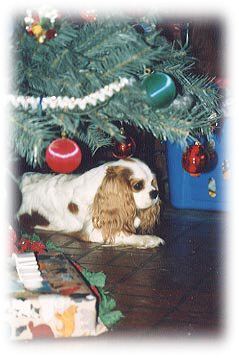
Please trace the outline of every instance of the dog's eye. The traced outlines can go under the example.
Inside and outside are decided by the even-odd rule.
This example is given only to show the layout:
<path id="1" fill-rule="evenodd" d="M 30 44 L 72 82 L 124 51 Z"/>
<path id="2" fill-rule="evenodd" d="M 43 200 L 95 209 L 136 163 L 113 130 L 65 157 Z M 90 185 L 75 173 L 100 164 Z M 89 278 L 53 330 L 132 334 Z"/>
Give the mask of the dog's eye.
<path id="1" fill-rule="evenodd" d="M 142 190 L 144 185 L 143 182 L 144 181 L 141 181 L 137 182 L 137 183 L 133 185 L 133 189 L 136 191 L 138 191 Z"/>

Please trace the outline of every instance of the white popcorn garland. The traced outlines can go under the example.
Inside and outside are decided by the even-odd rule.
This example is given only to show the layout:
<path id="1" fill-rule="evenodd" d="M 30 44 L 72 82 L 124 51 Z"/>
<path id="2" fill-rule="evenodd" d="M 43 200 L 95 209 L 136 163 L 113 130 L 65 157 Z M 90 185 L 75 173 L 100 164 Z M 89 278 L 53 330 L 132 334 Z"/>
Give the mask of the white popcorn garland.
<path id="1" fill-rule="evenodd" d="M 53 97 L 43 97 L 42 100 L 41 97 L 21 96 L 16 96 L 11 94 L 7 96 L 7 99 L 15 108 L 22 107 L 25 109 L 31 108 L 36 109 L 41 101 L 42 111 L 48 108 L 55 109 L 59 108 L 62 109 L 74 110 L 76 106 L 81 110 L 85 110 L 86 106 L 89 105 L 96 106 L 97 102 L 99 101 L 103 103 L 109 98 L 113 96 L 115 92 L 118 92 L 126 86 L 132 85 L 134 79 L 120 78 L 120 80 L 107 85 L 99 90 L 86 96 L 82 98 L 77 98 L 73 97 L 71 98 L 58 96 L 60 97 L 51 96 Z"/>

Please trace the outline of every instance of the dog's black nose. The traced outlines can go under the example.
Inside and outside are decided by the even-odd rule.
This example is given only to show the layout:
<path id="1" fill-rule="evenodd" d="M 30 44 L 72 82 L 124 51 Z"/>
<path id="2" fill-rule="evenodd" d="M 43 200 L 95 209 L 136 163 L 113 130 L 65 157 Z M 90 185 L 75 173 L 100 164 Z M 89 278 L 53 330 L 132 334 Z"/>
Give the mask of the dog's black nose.
<path id="1" fill-rule="evenodd" d="M 149 194 L 151 199 L 156 199 L 159 194 L 159 191 L 157 190 L 152 190 Z"/>

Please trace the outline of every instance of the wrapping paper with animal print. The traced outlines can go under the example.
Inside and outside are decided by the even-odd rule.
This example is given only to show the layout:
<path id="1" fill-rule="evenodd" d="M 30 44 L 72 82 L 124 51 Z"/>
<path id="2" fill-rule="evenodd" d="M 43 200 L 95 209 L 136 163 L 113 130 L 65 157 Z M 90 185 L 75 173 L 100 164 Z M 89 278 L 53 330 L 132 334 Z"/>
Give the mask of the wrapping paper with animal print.
<path id="1" fill-rule="evenodd" d="M 64 337 L 95 336 L 107 331 L 107 329 L 97 316 L 97 298 L 85 282 L 82 276 L 70 262 L 61 254 L 52 255 L 46 254 L 41 254 L 37 256 L 37 261 L 42 279 L 40 288 L 32 290 L 27 289 L 19 278 L 19 275 L 13 262 L 9 262 L 8 278 L 10 283 L 8 290 L 9 291 L 5 308 L 6 330 L 8 338 L 18 340 L 23 339 L 44 338 L 49 337 L 60 338 Z"/>

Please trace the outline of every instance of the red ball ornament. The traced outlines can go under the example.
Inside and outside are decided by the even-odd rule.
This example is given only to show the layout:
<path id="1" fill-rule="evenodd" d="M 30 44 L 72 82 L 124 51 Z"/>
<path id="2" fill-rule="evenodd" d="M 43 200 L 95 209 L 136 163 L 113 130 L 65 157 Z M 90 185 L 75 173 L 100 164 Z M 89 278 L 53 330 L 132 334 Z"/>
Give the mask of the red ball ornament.
<path id="1" fill-rule="evenodd" d="M 112 154 L 115 158 L 120 159 L 125 159 L 134 155 L 136 149 L 136 145 L 134 140 L 133 138 L 129 136 L 130 137 L 126 137 L 125 141 L 121 143 L 121 142 L 114 141 L 114 147 L 112 151 Z"/>
<path id="2" fill-rule="evenodd" d="M 197 144 L 192 145 L 183 153 L 182 158 L 182 165 L 183 167 L 190 175 L 195 176 L 199 176 L 201 173 L 206 171 L 208 167 L 210 158 L 208 152 L 203 145 L 199 144 L 195 143 Z"/>
<path id="3" fill-rule="evenodd" d="M 53 28 L 49 30 L 46 32 L 46 39 L 49 40 L 57 36 L 56 30 Z"/>
<path id="4" fill-rule="evenodd" d="M 72 172 L 80 165 L 82 158 L 82 153 L 79 147 L 73 140 L 66 138 L 60 138 L 53 141 L 47 148 L 45 157 L 48 165 L 54 172 L 63 173 L 68 173 Z"/>

